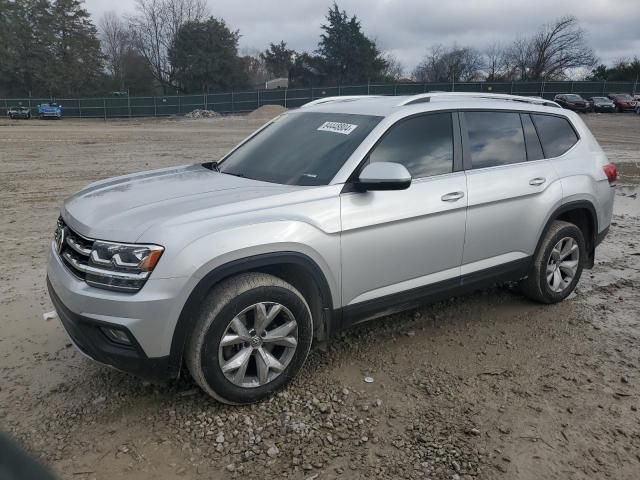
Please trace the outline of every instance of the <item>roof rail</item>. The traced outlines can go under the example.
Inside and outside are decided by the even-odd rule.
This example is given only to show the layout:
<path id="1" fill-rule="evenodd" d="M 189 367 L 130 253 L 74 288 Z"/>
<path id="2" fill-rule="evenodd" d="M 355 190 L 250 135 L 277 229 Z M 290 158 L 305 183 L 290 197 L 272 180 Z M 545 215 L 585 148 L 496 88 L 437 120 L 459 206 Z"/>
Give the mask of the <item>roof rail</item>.
<path id="1" fill-rule="evenodd" d="M 381 97 L 378 95 L 353 95 L 351 96 L 337 96 L 325 97 L 318 99 L 314 100 L 303 105 L 299 108 L 302 108 L 328 103 L 343 101 L 348 101 L 365 98 L 372 98 Z"/>
<path id="2" fill-rule="evenodd" d="M 556 102 L 540 98 L 505 94 L 484 93 L 466 92 L 430 92 L 409 97 L 400 102 L 397 106 L 405 106 L 420 103 L 424 103 L 429 102 L 433 99 L 448 99 L 454 97 L 460 97 L 490 100 L 498 100 L 519 102 L 545 106 L 561 108 Z"/>

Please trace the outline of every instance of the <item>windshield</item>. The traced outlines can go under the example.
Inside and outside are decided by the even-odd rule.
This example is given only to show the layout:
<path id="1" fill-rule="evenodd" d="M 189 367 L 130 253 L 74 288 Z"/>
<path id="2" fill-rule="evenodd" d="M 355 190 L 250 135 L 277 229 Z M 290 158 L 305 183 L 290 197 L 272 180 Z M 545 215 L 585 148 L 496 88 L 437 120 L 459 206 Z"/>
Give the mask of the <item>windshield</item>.
<path id="1" fill-rule="evenodd" d="M 225 158 L 220 164 L 220 172 L 272 183 L 295 185 L 327 185 L 349 157 L 376 125 L 381 121 L 382 117 L 365 115 L 308 112 L 289 112 L 276 118 L 260 132 Z"/>
<path id="2" fill-rule="evenodd" d="M 611 100 L 605 97 L 593 97 L 592 99 L 594 102 L 609 103 L 611 102 Z"/>
<path id="3" fill-rule="evenodd" d="M 614 95 L 614 98 L 621 101 L 632 101 L 633 99 L 630 95 L 626 94 L 623 94 L 619 95 Z"/>
<path id="4" fill-rule="evenodd" d="M 565 98 L 570 101 L 579 101 L 583 100 L 581 96 L 580 95 L 572 94 L 568 94 L 570 95 L 565 95 Z"/>

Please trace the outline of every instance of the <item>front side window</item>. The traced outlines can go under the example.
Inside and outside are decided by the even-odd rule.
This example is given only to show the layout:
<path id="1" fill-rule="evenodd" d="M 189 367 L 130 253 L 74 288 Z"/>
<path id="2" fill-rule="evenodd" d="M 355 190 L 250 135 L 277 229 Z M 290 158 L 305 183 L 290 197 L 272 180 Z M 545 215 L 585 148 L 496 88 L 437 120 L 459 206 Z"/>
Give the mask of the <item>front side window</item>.
<path id="1" fill-rule="evenodd" d="M 542 146 L 546 158 L 553 158 L 565 154 L 578 140 L 577 135 L 567 119 L 557 116 L 537 114 L 531 114 L 536 127 Z"/>
<path id="2" fill-rule="evenodd" d="M 413 178 L 418 178 L 449 173 L 453 172 L 453 130 L 451 112 L 422 115 L 404 120 L 391 127 L 369 156 L 369 162 L 390 162 L 399 163 L 405 166 Z"/>
<path id="3" fill-rule="evenodd" d="M 473 169 L 504 165 L 526 161 L 526 151 L 522 126 L 519 114 L 510 112 L 465 112 L 464 115 L 468 136 Z"/>
<path id="4" fill-rule="evenodd" d="M 377 124 L 381 121 L 382 117 L 367 115 L 309 112 L 289 112 L 279 117 L 243 145 L 222 160 L 219 172 L 272 183 L 295 185 L 327 185 L 333 178 L 349 157 Z"/>

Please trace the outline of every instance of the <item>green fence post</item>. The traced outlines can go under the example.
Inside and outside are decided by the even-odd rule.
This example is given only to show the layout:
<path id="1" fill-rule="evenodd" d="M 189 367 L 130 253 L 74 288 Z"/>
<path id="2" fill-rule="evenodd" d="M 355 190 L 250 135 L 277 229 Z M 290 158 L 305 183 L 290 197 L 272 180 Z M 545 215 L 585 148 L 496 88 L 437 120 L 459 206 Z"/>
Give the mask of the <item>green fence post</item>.
<path id="1" fill-rule="evenodd" d="M 288 88 L 289 87 L 285 88 L 284 93 L 284 108 L 287 108 L 287 98 Z"/>
<path id="2" fill-rule="evenodd" d="M 572 80 L 570 88 L 570 93 L 573 93 L 574 89 L 574 83 Z"/>
<path id="3" fill-rule="evenodd" d="M 129 92 L 127 92 L 127 96 L 128 110 L 128 118 L 131 118 L 131 110 L 130 97 Z"/>
<path id="4" fill-rule="evenodd" d="M 394 96 L 397 96 L 397 84 L 394 84 Z"/>
<path id="5" fill-rule="evenodd" d="M 605 79 L 602 84 L 602 94 L 604 97 L 606 90 L 606 79 Z"/>
<path id="6" fill-rule="evenodd" d="M 545 85 L 545 81 L 544 80 L 541 82 L 540 89 L 541 87 L 540 93 L 540 97 L 544 98 Z"/>
<path id="7" fill-rule="evenodd" d="M 182 96 L 178 95 L 178 115 L 182 114 L 181 113 L 181 97 Z"/>
<path id="8" fill-rule="evenodd" d="M 513 94 L 514 84 L 513 80 L 511 83 L 510 94 Z"/>
<path id="9" fill-rule="evenodd" d="M 104 99 L 103 97 L 103 113 L 105 123 L 107 119 L 106 101 L 105 97 Z"/>
<path id="10" fill-rule="evenodd" d="M 79 118 L 83 118 L 82 117 L 81 102 L 79 98 L 77 101 L 78 104 Z"/>
<path id="11" fill-rule="evenodd" d="M 157 97 L 155 96 L 153 96 L 154 112 L 154 118 L 157 117 Z"/>
<path id="12" fill-rule="evenodd" d="M 257 95 L 257 108 L 259 108 L 261 106 L 260 101 L 260 90 L 258 90 L 256 91 Z"/>

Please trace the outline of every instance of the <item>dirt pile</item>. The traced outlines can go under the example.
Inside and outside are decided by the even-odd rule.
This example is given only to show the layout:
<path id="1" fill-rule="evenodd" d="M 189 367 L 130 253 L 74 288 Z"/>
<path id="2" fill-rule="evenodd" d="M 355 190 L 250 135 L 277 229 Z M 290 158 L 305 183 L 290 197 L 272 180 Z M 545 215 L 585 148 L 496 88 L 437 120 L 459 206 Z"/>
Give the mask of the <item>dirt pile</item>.
<path id="1" fill-rule="evenodd" d="M 279 105 L 265 105 L 260 107 L 249 114 L 248 118 L 252 119 L 269 120 L 287 111 L 287 109 Z"/>
<path id="2" fill-rule="evenodd" d="M 186 114 L 185 115 L 186 118 L 194 119 L 209 118 L 213 118 L 218 117 L 221 115 L 220 114 L 216 112 L 211 110 L 200 109 L 196 109 Z"/>

